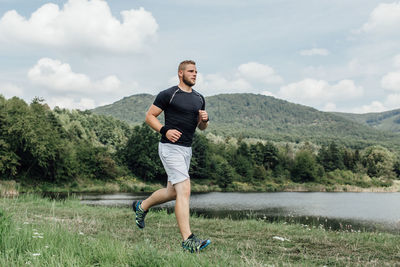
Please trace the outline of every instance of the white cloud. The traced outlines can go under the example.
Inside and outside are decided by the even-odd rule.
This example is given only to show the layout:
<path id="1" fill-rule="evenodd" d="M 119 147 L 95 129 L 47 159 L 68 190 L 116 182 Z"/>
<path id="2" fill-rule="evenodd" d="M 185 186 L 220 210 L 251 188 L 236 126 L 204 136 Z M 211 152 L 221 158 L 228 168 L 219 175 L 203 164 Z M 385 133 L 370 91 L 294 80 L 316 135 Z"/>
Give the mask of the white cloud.
<path id="1" fill-rule="evenodd" d="M 78 98 L 79 100 L 74 99 L 76 98 L 70 97 L 51 97 L 50 99 L 46 101 L 48 105 L 52 108 L 53 108 L 57 106 L 61 108 L 72 109 L 79 109 L 81 110 L 92 109 L 96 107 L 94 99 L 86 98 Z"/>
<path id="2" fill-rule="evenodd" d="M 367 113 L 378 112 L 382 112 L 395 109 L 399 109 L 400 107 L 400 93 L 393 93 L 395 94 L 390 94 L 386 96 L 386 98 L 383 102 L 379 101 L 372 101 L 370 104 L 355 108 L 352 109 L 348 112 L 359 113 Z"/>
<path id="3" fill-rule="evenodd" d="M 396 91 L 400 91 L 400 71 L 396 71 L 394 72 L 390 72 L 384 76 L 381 80 L 381 86 L 386 89 L 389 90 Z"/>
<path id="4" fill-rule="evenodd" d="M 51 107 L 58 106 L 64 108 L 71 108 L 88 109 L 100 105 L 108 104 L 130 94 L 139 93 L 139 87 L 138 83 L 133 81 L 122 83 L 115 75 L 111 75 L 99 80 L 93 80 L 85 74 L 74 72 L 69 64 L 56 60 L 48 58 L 41 58 L 28 72 L 27 76 L 32 84 L 40 88 L 44 89 L 41 94 L 48 102 Z"/>
<path id="5" fill-rule="evenodd" d="M 54 60 L 49 58 L 43 58 L 38 61 L 36 65 L 29 70 L 28 74 L 28 78 L 35 84 L 39 85 L 44 86 L 52 90 L 62 92 L 77 92 L 84 91 L 91 87 L 91 82 L 89 77 L 83 74 L 75 73 L 71 70 L 70 64 L 63 63 L 58 60 Z"/>
<path id="6" fill-rule="evenodd" d="M 141 8 L 137 10 L 126 10 L 121 12 L 122 22 L 113 16 L 106 1 L 102 0 L 69 0 L 61 10 L 57 4 L 49 3 L 44 5 L 31 14 L 31 18 L 27 19 L 19 14 L 14 10 L 6 12 L 0 20 L 0 39 L 4 42 L 14 42 L 26 45 L 35 45 L 60 48 L 61 47 L 81 51 L 89 52 L 93 50 L 99 50 L 118 53 L 133 52 L 138 52 L 146 45 L 147 41 L 155 36 L 158 25 L 151 13 Z"/>
<path id="7" fill-rule="evenodd" d="M 251 91 L 253 89 L 251 84 L 243 78 L 234 78 L 232 79 L 224 77 L 222 74 L 208 74 L 204 75 L 199 73 L 197 77 L 196 86 L 200 92 L 205 95 L 212 95 L 224 93 L 243 93 Z"/>
<path id="8" fill-rule="evenodd" d="M 99 81 L 92 81 L 87 75 L 73 72 L 69 64 L 60 62 L 62 61 L 47 58 L 41 58 L 28 72 L 28 77 L 32 83 L 41 86 L 43 86 L 54 92 L 63 93 L 76 93 L 87 94 L 111 92 L 119 91 L 121 83 L 117 77 L 113 75 L 107 77 Z"/>
<path id="9" fill-rule="evenodd" d="M 314 49 L 303 50 L 299 51 L 300 55 L 305 56 L 311 56 L 315 55 L 326 56 L 330 54 L 329 50 L 321 48 L 312 48 Z"/>
<path id="10" fill-rule="evenodd" d="M 396 93 L 398 94 L 389 94 L 386 99 L 385 102 L 385 106 L 387 106 L 389 110 L 390 109 L 396 109 L 400 108 L 400 93 Z"/>
<path id="11" fill-rule="evenodd" d="M 323 80 L 305 79 L 304 80 L 294 83 L 289 84 L 281 87 L 278 93 L 279 98 L 280 97 L 296 103 L 300 103 L 313 106 L 320 106 L 336 100 L 346 100 L 355 98 L 359 97 L 363 95 L 364 91 L 363 87 L 355 85 L 354 81 L 350 80 L 342 80 L 337 83 L 338 84 L 330 85 L 327 81 Z"/>
<path id="12" fill-rule="evenodd" d="M 21 97 L 23 96 L 23 91 L 21 88 L 14 84 L 6 82 L 7 83 L 0 83 L 0 94 L 7 98 L 10 98 L 14 96 Z"/>
<path id="13" fill-rule="evenodd" d="M 361 31 L 368 32 L 376 32 L 381 33 L 390 32 L 394 30 L 398 31 L 400 22 L 400 2 L 394 2 L 392 3 L 382 3 L 377 6 L 371 13 L 367 22 L 362 26 Z"/>
<path id="14" fill-rule="evenodd" d="M 262 91 L 261 94 L 267 96 L 271 96 L 276 98 L 276 95 L 273 93 L 269 91 Z"/>
<path id="15" fill-rule="evenodd" d="M 345 73 L 352 76 L 367 75 L 375 75 L 380 73 L 380 67 L 376 64 L 370 62 L 364 58 L 361 60 L 355 58 L 351 60 L 347 64 L 346 68 L 340 68 L 343 69 Z"/>
<path id="16" fill-rule="evenodd" d="M 271 84 L 282 83 L 283 79 L 277 74 L 273 68 L 267 65 L 254 62 L 248 62 L 239 66 L 234 72 L 221 74 L 222 73 L 208 74 L 198 73 L 196 84 L 194 88 L 198 88 L 200 92 L 206 95 L 212 95 L 224 93 L 259 93 L 266 85 Z M 173 76 L 168 80 L 168 84 L 171 86 L 178 84 L 179 80 L 177 76 Z"/>
<path id="17" fill-rule="evenodd" d="M 336 111 L 336 104 L 331 102 L 328 102 L 328 104 L 327 102 L 323 108 L 324 111 L 329 111 L 333 112 L 331 111 Z"/>
<path id="18" fill-rule="evenodd" d="M 356 113 L 367 113 L 378 112 L 382 112 L 388 110 L 380 101 L 374 101 L 370 103 L 372 104 L 366 105 L 364 105 L 358 108 L 354 108 L 351 112 Z"/>
<path id="19" fill-rule="evenodd" d="M 261 82 L 267 84 L 283 83 L 283 79 L 280 76 L 276 74 L 273 68 L 267 65 L 258 63 L 256 62 L 251 62 L 240 65 L 238 68 L 238 71 L 239 75 L 247 80 L 252 81 Z"/>

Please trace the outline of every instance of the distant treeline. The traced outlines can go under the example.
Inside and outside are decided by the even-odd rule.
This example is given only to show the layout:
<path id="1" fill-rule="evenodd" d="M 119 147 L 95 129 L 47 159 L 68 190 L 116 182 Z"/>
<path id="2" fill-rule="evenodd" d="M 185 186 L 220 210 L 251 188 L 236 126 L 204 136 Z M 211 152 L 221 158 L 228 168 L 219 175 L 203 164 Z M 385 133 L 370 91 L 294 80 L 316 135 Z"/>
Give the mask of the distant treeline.
<path id="1" fill-rule="evenodd" d="M 58 108 L 52 110 L 37 97 L 29 104 L 16 97 L 7 100 L 0 95 L 0 178 L 4 180 L 14 180 L 22 182 L 47 182 L 59 184 L 73 181 L 81 177 L 96 179 L 112 180 L 124 176 L 135 176 L 147 182 L 165 182 L 166 175 L 159 159 L 157 149 L 160 135 L 144 124 L 134 127 L 108 116 L 94 114 L 88 111 L 67 110 Z M 225 189 L 235 190 L 234 185 L 238 183 L 257 184 L 274 184 L 287 181 L 300 182 L 312 182 L 326 184 L 352 184 L 360 186 L 369 186 L 373 184 L 379 186 L 391 184 L 391 180 L 400 177 L 400 162 L 398 156 L 386 148 L 379 146 L 372 146 L 359 150 L 350 149 L 333 142 L 328 145 L 318 146 L 307 142 L 296 146 L 291 143 L 280 145 L 268 141 L 251 142 L 247 140 L 230 138 L 208 138 L 203 134 L 195 134 L 193 146 L 193 155 L 190 173 L 192 178 Z"/>

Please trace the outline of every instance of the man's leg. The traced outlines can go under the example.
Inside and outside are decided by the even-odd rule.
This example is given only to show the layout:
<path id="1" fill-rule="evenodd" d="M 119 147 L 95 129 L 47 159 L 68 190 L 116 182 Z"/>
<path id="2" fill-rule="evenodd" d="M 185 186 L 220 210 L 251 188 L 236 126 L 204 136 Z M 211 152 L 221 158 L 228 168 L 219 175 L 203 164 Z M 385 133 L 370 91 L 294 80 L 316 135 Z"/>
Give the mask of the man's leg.
<path id="1" fill-rule="evenodd" d="M 190 228 L 189 217 L 189 207 L 191 187 L 190 184 L 190 178 L 183 181 L 174 185 L 176 196 L 175 213 L 179 229 L 183 240 L 186 240 L 192 233 Z"/>
<path id="2" fill-rule="evenodd" d="M 149 197 L 141 203 L 141 207 L 146 211 L 153 206 L 167 202 L 175 199 L 177 194 L 176 193 L 174 186 L 168 181 L 167 187 L 165 188 L 160 189 L 156 191 Z"/>

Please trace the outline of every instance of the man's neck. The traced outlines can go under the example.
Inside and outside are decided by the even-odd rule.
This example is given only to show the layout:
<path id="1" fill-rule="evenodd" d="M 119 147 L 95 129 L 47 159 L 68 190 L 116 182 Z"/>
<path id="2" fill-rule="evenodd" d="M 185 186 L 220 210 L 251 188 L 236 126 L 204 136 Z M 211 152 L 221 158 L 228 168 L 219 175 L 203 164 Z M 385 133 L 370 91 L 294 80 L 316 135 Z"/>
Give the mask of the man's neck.
<path id="1" fill-rule="evenodd" d="M 182 91 L 189 92 L 189 93 L 192 92 L 192 88 L 184 83 L 182 82 L 181 81 L 178 85 L 178 86 Z"/>

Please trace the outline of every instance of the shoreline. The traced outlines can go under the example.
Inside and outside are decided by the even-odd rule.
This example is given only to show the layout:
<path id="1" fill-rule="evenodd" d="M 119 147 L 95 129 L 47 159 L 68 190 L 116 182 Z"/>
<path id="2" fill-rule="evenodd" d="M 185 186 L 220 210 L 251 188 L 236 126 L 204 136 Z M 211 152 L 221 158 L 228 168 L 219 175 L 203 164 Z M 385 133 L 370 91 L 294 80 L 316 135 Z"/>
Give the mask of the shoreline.
<path id="1" fill-rule="evenodd" d="M 14 197 L 20 194 L 29 193 L 81 194 L 88 193 L 93 194 L 105 194 L 128 193 L 151 193 L 163 187 L 161 184 L 146 184 L 141 182 L 132 184 L 129 186 L 124 186 L 117 182 L 112 183 L 108 182 L 100 184 L 89 184 L 76 188 L 72 188 L 67 185 L 63 187 L 59 186 L 43 186 L 37 185 L 33 187 L 22 186 L 14 181 L 4 181 L 0 180 L 0 197 Z M 392 186 L 386 187 L 370 187 L 366 188 L 349 185 L 330 185 L 314 184 L 310 183 L 306 184 L 292 184 L 280 185 L 272 190 L 262 190 L 262 188 L 251 185 L 240 186 L 235 190 L 223 190 L 216 186 L 201 185 L 195 182 L 192 182 L 192 193 L 230 192 L 250 193 L 259 192 L 346 192 L 359 193 L 363 192 L 376 193 L 395 193 L 400 192 L 400 180 L 394 180 Z"/>

